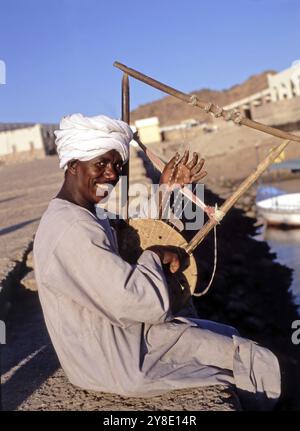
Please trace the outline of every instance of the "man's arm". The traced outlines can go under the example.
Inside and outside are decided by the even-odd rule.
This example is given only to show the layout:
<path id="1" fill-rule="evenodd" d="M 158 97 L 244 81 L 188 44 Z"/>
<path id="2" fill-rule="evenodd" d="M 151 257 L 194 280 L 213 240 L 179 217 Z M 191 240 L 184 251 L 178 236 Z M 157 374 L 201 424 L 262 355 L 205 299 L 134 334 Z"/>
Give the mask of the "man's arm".
<path id="1" fill-rule="evenodd" d="M 168 288 L 160 260 L 157 254 L 150 251 L 145 251 L 140 258 L 138 264 L 131 265 L 123 260 L 112 248 L 104 230 L 96 223 L 85 221 L 78 221 L 70 228 L 60 240 L 55 250 L 44 279 L 48 287 L 57 291 L 57 293 L 67 295 L 74 301 L 108 319 L 116 325 L 125 326 L 134 322 L 145 322 L 155 324 L 170 320 L 172 315 L 170 308 L 169 293 Z"/>

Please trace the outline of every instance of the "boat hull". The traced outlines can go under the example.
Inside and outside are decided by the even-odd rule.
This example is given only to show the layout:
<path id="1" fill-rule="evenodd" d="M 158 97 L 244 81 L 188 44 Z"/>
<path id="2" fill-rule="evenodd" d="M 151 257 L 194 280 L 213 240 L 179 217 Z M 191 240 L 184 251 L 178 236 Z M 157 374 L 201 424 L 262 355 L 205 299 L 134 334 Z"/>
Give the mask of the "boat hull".
<path id="1" fill-rule="evenodd" d="M 279 196 L 273 197 L 260 201 L 256 203 L 258 214 L 263 217 L 267 224 L 272 225 L 285 225 L 293 227 L 300 227 L 300 193 L 292 193 L 288 194 L 284 194 Z"/>

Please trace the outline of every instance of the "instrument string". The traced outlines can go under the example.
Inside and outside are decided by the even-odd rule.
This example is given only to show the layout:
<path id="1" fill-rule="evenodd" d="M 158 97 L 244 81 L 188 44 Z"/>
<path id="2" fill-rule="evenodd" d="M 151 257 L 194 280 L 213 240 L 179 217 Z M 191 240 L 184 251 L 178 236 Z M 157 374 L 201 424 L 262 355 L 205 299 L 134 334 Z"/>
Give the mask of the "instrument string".
<path id="1" fill-rule="evenodd" d="M 167 222 L 170 218 L 170 214 L 171 208 L 170 209 L 171 200 L 171 196 L 173 191 L 172 188 L 172 179 L 174 176 L 175 171 L 179 164 L 179 157 L 180 159 L 179 153 L 176 157 L 176 159 L 170 175 L 168 180 L 167 191 L 165 194 L 166 197 L 164 207 L 162 214 L 162 219 L 165 219 L 166 221 L 163 227 L 161 235 L 164 239 L 164 244 L 168 244 L 167 238 L 165 238 L 165 233 L 167 232 L 168 234 L 168 226 L 169 226 Z M 175 177 L 175 183 L 178 176 L 178 170 L 177 173 Z"/>
<path id="2" fill-rule="evenodd" d="M 182 196 L 184 196 L 180 193 L 180 189 L 178 187 L 173 190 L 173 194 L 175 197 L 175 193 L 176 189 L 178 191 L 173 203 L 173 214 L 174 218 L 178 218 L 176 216 L 176 208 L 178 205 L 178 196 L 181 204 L 182 200 Z M 185 146 L 184 153 L 185 155 L 186 151 L 190 151 L 190 147 L 189 143 L 185 142 L 187 141 L 186 136 L 186 131 L 184 128 L 182 132 L 183 139 L 183 143 Z M 175 225 L 172 223 L 170 223 L 172 229 L 168 231 L 168 235 L 166 239 L 166 242 L 168 242 L 172 233 L 173 230 L 175 230 Z M 182 169 L 183 165 L 182 165 L 178 168 L 176 177 L 174 183 L 175 185 L 178 184 L 178 179 Z M 182 210 L 178 219 L 181 219 L 183 212 L 183 210 Z M 181 160 L 182 162 L 182 157 L 178 163 L 179 164 Z"/>
<path id="3" fill-rule="evenodd" d="M 158 211 L 158 220 L 163 219 L 164 214 L 166 210 L 167 206 L 169 202 L 170 191 L 172 178 L 173 178 L 176 167 L 178 163 L 179 158 L 179 154 L 177 154 L 176 157 L 174 165 L 172 169 L 168 180 L 168 184 L 167 189 L 165 186 L 164 188 L 161 199 L 160 200 L 160 196 L 161 190 L 159 186 L 158 193 L 158 198 L 159 202 Z M 151 238 L 154 234 L 156 238 L 157 237 L 160 227 L 157 222 L 156 224 L 154 221 L 153 226 L 151 230 L 150 237 Z M 161 234 L 162 238 L 163 236 L 163 231 Z"/>
<path id="4" fill-rule="evenodd" d="M 214 229 L 214 265 L 212 274 L 209 282 L 207 286 L 203 291 L 198 293 L 194 292 L 193 295 L 193 296 L 198 297 L 200 297 L 206 294 L 209 290 L 213 282 L 215 276 L 217 264 L 217 227 L 215 224 Z"/>
<path id="5" fill-rule="evenodd" d="M 172 175 L 169 180 L 168 187 L 170 190 L 169 198 L 168 200 L 170 204 L 168 207 L 168 215 L 167 219 L 170 220 L 170 214 L 172 214 L 171 205 L 171 198 L 172 192 L 174 197 L 174 189 L 171 184 L 171 182 L 173 175 Z M 176 185 L 178 183 L 178 179 L 182 169 L 182 164 L 180 163 L 182 159 L 181 158 L 178 162 L 174 167 L 175 167 L 174 172 L 177 166 L 177 170 L 176 175 L 174 179 L 174 183 L 172 183 Z M 165 241 L 168 243 L 170 232 L 171 234 L 174 228 L 175 231 L 175 228 L 173 224 L 171 222 L 171 226 L 172 230 L 168 229 L 167 225 L 168 226 L 169 226 L 166 222 L 166 226 L 165 230 L 167 230 L 167 234 L 169 232 Z M 174 213 L 174 201 L 173 203 L 173 215 Z"/>

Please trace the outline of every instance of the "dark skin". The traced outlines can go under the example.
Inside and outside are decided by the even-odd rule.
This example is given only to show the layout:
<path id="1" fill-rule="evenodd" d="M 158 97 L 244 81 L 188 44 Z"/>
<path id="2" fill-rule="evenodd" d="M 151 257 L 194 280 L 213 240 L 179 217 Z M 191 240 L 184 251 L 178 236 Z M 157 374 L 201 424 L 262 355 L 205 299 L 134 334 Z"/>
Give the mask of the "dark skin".
<path id="1" fill-rule="evenodd" d="M 56 197 L 86 208 L 95 215 L 95 204 L 99 203 L 108 193 L 104 192 L 101 197 L 97 184 L 115 186 L 117 183 L 122 172 L 123 162 L 119 153 L 115 150 L 110 150 L 104 154 L 88 161 L 71 160 L 68 164 L 68 168 L 65 175 L 65 179 L 61 189 Z M 172 188 L 175 181 L 181 186 L 193 182 L 197 182 L 207 174 L 201 171 L 205 160 L 200 159 L 196 152 L 189 163 L 189 153 L 185 152 L 182 158 L 176 159 L 176 154 L 166 165 L 160 179 L 160 184 L 165 184 Z M 162 263 L 169 266 L 170 272 L 175 273 L 184 265 L 182 253 L 176 252 L 172 248 L 164 246 L 154 246 L 149 248 L 156 253 L 160 258 Z M 173 171 L 172 179 L 169 177 Z"/>
<path id="2" fill-rule="evenodd" d="M 103 196 L 98 195 L 98 188 L 96 184 L 108 184 L 115 186 L 117 183 L 122 172 L 123 161 L 120 155 L 116 150 L 112 150 L 102 155 L 87 161 L 72 160 L 68 163 L 68 167 L 63 185 L 57 196 L 59 198 L 64 199 L 83 207 L 95 214 L 95 204 L 99 203 L 107 194 Z"/>

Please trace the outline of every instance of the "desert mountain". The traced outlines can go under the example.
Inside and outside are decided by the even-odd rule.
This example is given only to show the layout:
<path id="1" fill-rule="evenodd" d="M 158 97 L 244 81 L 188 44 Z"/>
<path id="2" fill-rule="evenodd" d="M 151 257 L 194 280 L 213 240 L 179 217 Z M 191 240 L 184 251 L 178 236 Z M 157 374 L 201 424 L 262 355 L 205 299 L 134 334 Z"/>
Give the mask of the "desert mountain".
<path id="1" fill-rule="evenodd" d="M 159 118 L 161 126 L 165 126 L 179 123 L 186 119 L 194 118 L 203 121 L 211 121 L 211 117 L 197 108 L 191 106 L 171 96 L 168 96 L 158 100 L 138 107 L 138 108 L 131 112 L 131 123 L 139 119 L 155 116 Z M 246 81 L 241 84 L 236 85 L 226 90 L 218 91 L 207 89 L 203 89 L 191 92 L 191 94 L 196 94 L 199 98 L 201 100 L 215 103 L 221 106 L 224 106 L 233 102 L 244 98 L 262 90 L 267 87 L 267 75 L 277 73 L 274 71 L 266 71 L 259 74 L 249 77 Z"/>

